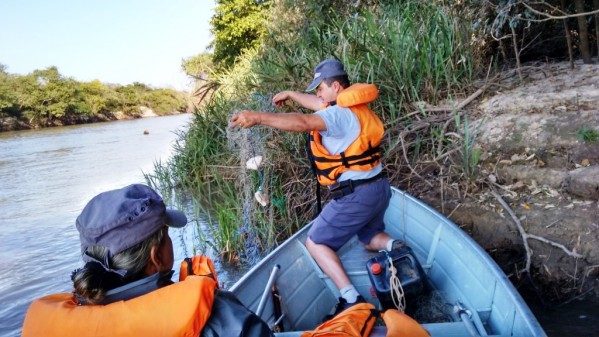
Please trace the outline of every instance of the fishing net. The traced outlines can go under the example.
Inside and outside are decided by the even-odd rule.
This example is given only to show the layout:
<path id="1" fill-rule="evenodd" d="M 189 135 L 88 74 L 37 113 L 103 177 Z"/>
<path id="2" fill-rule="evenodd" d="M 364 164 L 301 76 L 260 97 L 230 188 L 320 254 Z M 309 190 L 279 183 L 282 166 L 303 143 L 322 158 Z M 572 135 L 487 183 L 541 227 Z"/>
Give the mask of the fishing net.
<path id="1" fill-rule="evenodd" d="M 273 227 L 273 212 L 271 204 L 268 202 L 269 186 L 268 172 L 269 154 L 265 149 L 265 140 L 269 135 L 270 129 L 258 126 L 247 129 L 241 128 L 227 128 L 227 143 L 232 152 L 237 154 L 239 164 L 239 172 L 236 184 L 236 190 L 240 192 L 241 206 L 242 206 L 240 224 L 238 229 L 240 235 L 244 236 L 245 254 L 246 258 L 252 260 L 260 257 L 260 247 L 264 246 L 264 239 L 268 240 L 273 236 L 271 232 Z M 271 111 L 270 98 L 259 95 L 253 95 L 251 105 L 247 108 L 258 111 Z M 249 169 L 247 164 L 251 158 L 251 163 L 257 164 L 255 169 Z"/>
<path id="2" fill-rule="evenodd" d="M 420 323 L 435 323 L 450 322 L 455 320 L 452 315 L 452 305 L 447 302 L 440 291 L 434 290 L 426 294 L 421 296 L 408 307 L 411 316 Z"/>

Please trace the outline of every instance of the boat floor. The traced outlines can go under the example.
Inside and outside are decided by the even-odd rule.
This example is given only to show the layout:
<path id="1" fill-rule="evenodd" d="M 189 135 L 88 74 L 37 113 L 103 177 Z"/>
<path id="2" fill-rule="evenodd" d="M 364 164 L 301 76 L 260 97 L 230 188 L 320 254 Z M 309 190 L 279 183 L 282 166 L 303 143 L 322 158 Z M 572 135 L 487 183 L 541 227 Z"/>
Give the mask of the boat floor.
<path id="1" fill-rule="evenodd" d="M 371 292 L 371 285 L 366 268 L 366 262 L 377 255 L 379 253 L 369 251 L 363 248 L 355 236 L 337 252 L 340 259 L 352 283 L 366 300 L 378 306 L 378 301 L 375 296 Z M 429 332 L 431 336 L 463 336 L 468 335 L 468 331 L 463 322 L 456 322 L 432 323 L 424 323 L 423 325 Z M 338 289 L 330 279 L 317 265 L 306 249 L 301 240 L 297 240 L 297 244 L 300 244 L 304 251 L 305 257 L 313 262 L 318 275 L 327 285 L 330 292 L 337 298 L 339 295 Z M 375 326 L 369 336 L 374 337 L 385 337 L 387 331 L 385 326 Z M 285 337 L 300 336 L 304 331 L 289 331 L 291 332 L 274 333 L 278 337 Z M 336 303 L 331 303 L 331 313 Z"/>

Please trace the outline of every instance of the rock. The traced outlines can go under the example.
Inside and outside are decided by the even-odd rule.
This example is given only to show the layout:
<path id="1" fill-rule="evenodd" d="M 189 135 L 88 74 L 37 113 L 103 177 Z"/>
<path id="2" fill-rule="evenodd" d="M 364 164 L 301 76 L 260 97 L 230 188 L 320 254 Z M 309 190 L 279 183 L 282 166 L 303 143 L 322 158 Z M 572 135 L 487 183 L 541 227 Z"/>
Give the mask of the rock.
<path id="1" fill-rule="evenodd" d="M 584 167 L 571 171 L 566 181 L 566 189 L 569 193 L 588 199 L 599 200 L 599 166 L 594 166 L 592 167 Z"/>
<path id="2" fill-rule="evenodd" d="M 139 108 L 141 112 L 141 117 L 145 118 L 148 117 L 156 117 L 157 115 L 152 109 L 144 106 L 140 106 Z"/>
<path id="3" fill-rule="evenodd" d="M 113 116 L 118 120 L 121 120 L 127 118 L 127 117 L 123 111 L 116 111 L 112 112 Z"/>
<path id="4" fill-rule="evenodd" d="M 516 181 L 520 181 L 533 186 L 533 181 L 537 184 L 542 186 L 545 185 L 555 189 L 559 189 L 568 177 L 568 172 L 562 171 L 555 169 L 539 168 L 531 166 L 514 165 L 516 166 L 506 166 L 498 168 L 498 176 L 502 179 L 509 183 Z"/>

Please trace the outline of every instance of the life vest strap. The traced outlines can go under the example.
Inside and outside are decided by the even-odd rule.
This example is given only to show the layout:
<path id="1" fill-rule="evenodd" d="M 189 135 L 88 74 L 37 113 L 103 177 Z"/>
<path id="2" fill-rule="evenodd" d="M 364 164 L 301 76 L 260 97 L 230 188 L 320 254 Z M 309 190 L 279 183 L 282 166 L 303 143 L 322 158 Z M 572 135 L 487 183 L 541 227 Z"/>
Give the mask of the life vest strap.
<path id="1" fill-rule="evenodd" d="M 336 169 L 342 166 L 343 165 L 337 165 L 324 169 L 316 169 L 316 174 L 319 175 L 327 177 L 327 178 L 333 180 L 335 180 L 339 177 L 331 177 L 330 174 Z M 353 164 L 351 165 L 358 166 L 359 166 L 371 164 L 377 162 L 380 158 L 380 156 L 376 155 L 377 156 L 372 156 L 361 161 L 351 163 Z"/>
<path id="2" fill-rule="evenodd" d="M 341 161 L 343 165 L 344 166 L 348 168 L 350 167 L 350 165 L 348 161 L 348 158 L 345 156 L 345 152 L 341 152 L 340 154 L 341 158 Z"/>
<path id="3" fill-rule="evenodd" d="M 357 186 L 369 183 L 379 179 L 383 177 L 383 173 L 382 172 L 374 176 L 366 179 L 347 180 L 340 182 L 336 182 L 326 187 L 329 189 L 330 194 L 333 199 L 338 199 L 342 197 L 350 194 L 354 192 Z"/>
<path id="4" fill-rule="evenodd" d="M 351 186 L 354 187 L 368 183 L 379 179 L 383 177 L 384 176 L 382 172 L 381 172 L 376 175 L 372 177 L 364 179 L 345 180 L 340 182 L 337 182 L 326 187 L 330 190 L 334 190 L 339 187 Z"/>
<path id="5" fill-rule="evenodd" d="M 378 146 L 373 147 L 369 147 L 369 149 L 358 155 L 349 156 L 345 156 L 344 152 L 340 153 L 341 159 L 336 159 L 313 155 L 312 157 L 315 162 L 330 163 L 341 162 L 344 166 L 348 166 L 345 164 L 346 162 L 351 166 L 357 164 L 351 162 L 362 159 L 368 157 L 373 157 L 376 155 L 377 159 L 381 157 L 377 155 L 380 153 L 380 146 L 376 145 Z"/>

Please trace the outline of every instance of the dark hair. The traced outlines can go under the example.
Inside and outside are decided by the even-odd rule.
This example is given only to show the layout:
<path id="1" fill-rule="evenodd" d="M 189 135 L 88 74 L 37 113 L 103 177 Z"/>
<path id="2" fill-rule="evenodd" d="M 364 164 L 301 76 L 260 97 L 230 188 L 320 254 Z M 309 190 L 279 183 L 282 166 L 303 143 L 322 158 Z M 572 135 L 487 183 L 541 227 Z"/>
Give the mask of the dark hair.
<path id="1" fill-rule="evenodd" d="M 351 85 L 348 75 L 338 75 L 340 76 L 335 76 L 327 78 L 326 78 L 322 81 L 324 82 L 329 86 L 336 81 L 345 89 Z"/>
<path id="2" fill-rule="evenodd" d="M 161 228 L 143 241 L 111 257 L 109 260 L 110 267 L 115 270 L 127 270 L 125 277 L 115 272 L 107 270 L 101 263 L 94 261 L 87 262 L 83 268 L 75 270 L 71 277 L 74 288 L 74 293 L 84 299 L 90 304 L 95 304 L 101 302 L 105 297 L 107 291 L 140 279 L 144 276 L 144 269 L 150 258 L 151 247 L 163 244 L 165 236 L 164 229 Z M 90 246 L 87 251 L 89 255 L 99 261 L 104 261 L 107 252 L 107 248 L 100 246 Z"/>

